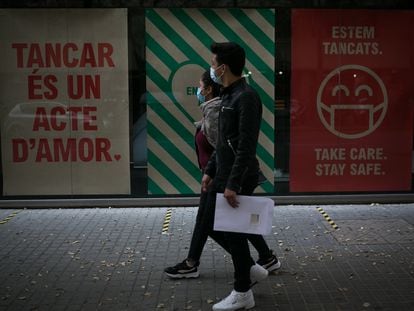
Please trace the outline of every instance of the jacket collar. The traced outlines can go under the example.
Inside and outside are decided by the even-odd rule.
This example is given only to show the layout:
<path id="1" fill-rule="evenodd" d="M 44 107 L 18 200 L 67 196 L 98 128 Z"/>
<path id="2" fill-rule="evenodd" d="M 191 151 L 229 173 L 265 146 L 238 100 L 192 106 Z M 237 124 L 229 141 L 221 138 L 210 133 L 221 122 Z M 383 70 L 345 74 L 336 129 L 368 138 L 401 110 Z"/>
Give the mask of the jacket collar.
<path id="1" fill-rule="evenodd" d="M 245 78 L 243 77 L 234 82 L 228 86 L 223 88 L 221 91 L 221 95 L 227 94 L 232 92 L 235 89 L 246 84 Z"/>
<path id="2" fill-rule="evenodd" d="M 220 97 L 216 97 L 212 99 L 209 99 L 211 100 L 205 102 L 201 104 L 200 103 L 200 108 L 202 109 L 207 106 L 210 105 L 219 104 L 220 102 Z"/>

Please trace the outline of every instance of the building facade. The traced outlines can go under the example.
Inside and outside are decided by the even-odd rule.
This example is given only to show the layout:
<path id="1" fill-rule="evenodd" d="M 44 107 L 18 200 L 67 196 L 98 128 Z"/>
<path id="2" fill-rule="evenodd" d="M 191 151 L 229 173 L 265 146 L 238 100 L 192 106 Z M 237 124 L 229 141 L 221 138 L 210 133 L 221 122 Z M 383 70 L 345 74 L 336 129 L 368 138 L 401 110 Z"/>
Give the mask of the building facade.
<path id="1" fill-rule="evenodd" d="M 201 74 L 210 67 L 210 44 L 214 42 L 235 41 L 246 50 L 245 80 L 259 92 L 263 105 L 263 116 L 257 154 L 266 181 L 258 187 L 256 193 L 272 197 L 280 203 L 314 202 L 397 202 L 413 200 L 413 119 L 414 89 L 411 74 L 414 68 L 414 13 L 411 1 L 184 1 L 84 1 L 0 1 L 0 51 L 1 191 L 0 206 L 21 205 L 134 205 L 197 204 L 201 177 L 194 146 L 195 123 L 202 118 L 196 94 Z"/>

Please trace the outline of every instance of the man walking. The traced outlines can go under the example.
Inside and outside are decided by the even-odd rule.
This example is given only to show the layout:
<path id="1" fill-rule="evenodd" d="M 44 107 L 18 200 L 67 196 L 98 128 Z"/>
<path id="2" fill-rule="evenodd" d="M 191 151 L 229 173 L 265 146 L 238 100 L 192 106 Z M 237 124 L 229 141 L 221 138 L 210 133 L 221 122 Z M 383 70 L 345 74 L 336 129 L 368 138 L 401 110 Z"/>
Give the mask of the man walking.
<path id="1" fill-rule="evenodd" d="M 213 231 L 216 194 L 221 191 L 232 208 L 238 208 L 237 194 L 251 195 L 258 183 L 259 164 L 256 155 L 256 151 L 262 115 L 262 106 L 260 98 L 256 91 L 248 85 L 242 76 L 242 72 L 245 65 L 245 50 L 237 44 L 232 42 L 224 43 L 212 43 L 211 48 L 212 55 L 210 72 L 211 77 L 215 82 L 223 85 L 222 96 L 222 104 L 219 114 L 219 123 L 216 149 L 208 164 L 202 179 L 202 191 L 206 193 L 200 202 L 203 210 L 203 223 L 207 224 L 207 230 L 212 238 L 231 253 L 235 274 L 234 289 L 229 296 L 213 306 L 213 310 L 220 311 L 254 308 L 255 304 L 251 288 L 252 281 L 267 277 L 267 271 L 255 263 L 251 257 L 246 234 L 241 233 Z"/>

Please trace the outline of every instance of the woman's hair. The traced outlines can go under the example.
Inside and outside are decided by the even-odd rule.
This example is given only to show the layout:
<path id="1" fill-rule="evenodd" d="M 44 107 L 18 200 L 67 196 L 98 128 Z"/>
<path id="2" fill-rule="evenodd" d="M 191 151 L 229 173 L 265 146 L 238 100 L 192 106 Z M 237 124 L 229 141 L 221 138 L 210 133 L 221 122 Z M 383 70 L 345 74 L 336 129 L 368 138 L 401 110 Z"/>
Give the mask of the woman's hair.
<path id="1" fill-rule="evenodd" d="M 212 92 L 213 98 L 219 96 L 221 86 L 213 81 L 210 76 L 210 71 L 206 71 L 202 74 L 201 79 L 205 87 L 211 86 L 212 88 Z"/>

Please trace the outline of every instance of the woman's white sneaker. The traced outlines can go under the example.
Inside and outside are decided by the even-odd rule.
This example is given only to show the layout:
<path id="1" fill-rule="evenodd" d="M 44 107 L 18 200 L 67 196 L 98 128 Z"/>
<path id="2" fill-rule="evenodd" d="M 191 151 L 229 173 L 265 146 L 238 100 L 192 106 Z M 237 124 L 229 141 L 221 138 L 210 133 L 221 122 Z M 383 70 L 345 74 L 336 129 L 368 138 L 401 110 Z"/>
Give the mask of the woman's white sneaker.
<path id="1" fill-rule="evenodd" d="M 218 303 L 214 304 L 212 308 L 213 311 L 232 311 L 237 310 L 242 308 L 247 309 L 253 308 L 255 305 L 253 294 L 252 290 L 248 290 L 247 292 L 238 292 L 234 290 L 230 293 L 230 295 L 225 298 Z"/>

